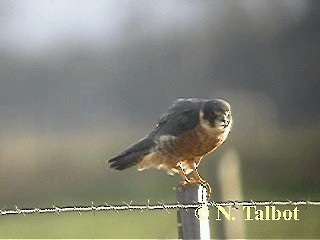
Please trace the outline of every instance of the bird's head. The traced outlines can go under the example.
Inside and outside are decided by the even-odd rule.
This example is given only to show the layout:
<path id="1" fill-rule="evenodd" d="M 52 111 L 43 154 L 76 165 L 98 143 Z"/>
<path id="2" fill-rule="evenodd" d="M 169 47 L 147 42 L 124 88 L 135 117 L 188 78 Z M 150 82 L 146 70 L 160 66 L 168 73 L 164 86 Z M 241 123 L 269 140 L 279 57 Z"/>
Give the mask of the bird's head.
<path id="1" fill-rule="evenodd" d="M 200 119 L 201 125 L 207 129 L 215 130 L 220 131 L 225 131 L 226 129 L 230 129 L 232 124 L 232 118 L 230 104 L 227 102 L 221 99 L 214 99 L 206 102 L 203 106 L 200 111 Z"/>

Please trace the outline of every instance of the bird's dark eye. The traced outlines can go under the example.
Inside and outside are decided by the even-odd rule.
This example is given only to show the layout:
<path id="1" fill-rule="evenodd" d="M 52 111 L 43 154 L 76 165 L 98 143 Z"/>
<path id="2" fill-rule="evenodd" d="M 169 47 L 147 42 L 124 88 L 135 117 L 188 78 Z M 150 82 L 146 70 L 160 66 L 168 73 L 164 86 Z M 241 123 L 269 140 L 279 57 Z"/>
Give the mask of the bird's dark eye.
<path id="1" fill-rule="evenodd" d="M 213 116 L 215 115 L 215 112 L 210 112 L 210 115 Z"/>

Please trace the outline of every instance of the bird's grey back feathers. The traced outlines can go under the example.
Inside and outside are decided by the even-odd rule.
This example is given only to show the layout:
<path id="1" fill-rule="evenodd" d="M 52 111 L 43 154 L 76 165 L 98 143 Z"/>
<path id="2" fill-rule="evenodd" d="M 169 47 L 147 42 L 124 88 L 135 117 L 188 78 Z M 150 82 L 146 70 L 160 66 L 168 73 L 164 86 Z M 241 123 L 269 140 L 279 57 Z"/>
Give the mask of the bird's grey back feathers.
<path id="1" fill-rule="evenodd" d="M 195 127 L 199 122 L 199 112 L 203 104 L 209 100 L 203 99 L 189 98 L 191 99 L 179 99 L 175 101 L 173 105 L 169 108 L 168 112 L 162 116 L 158 123 L 156 127 L 150 134 L 150 136 L 155 137 L 159 137 L 162 135 L 167 135 L 178 136 L 185 132 L 190 131 L 195 128 Z"/>
<path id="2" fill-rule="evenodd" d="M 132 145 L 115 157 L 107 161 L 111 163 L 110 167 L 117 170 L 122 170 L 137 164 L 148 154 L 153 150 L 156 145 L 156 141 L 162 136 L 167 135 L 175 136 L 176 137 L 180 135 L 189 131 L 193 130 L 199 122 L 199 112 L 204 103 L 210 100 L 205 99 L 201 99 L 192 98 L 188 99 L 177 99 L 174 103 L 169 109 L 167 113 L 163 115 L 152 132 L 144 138 Z"/>

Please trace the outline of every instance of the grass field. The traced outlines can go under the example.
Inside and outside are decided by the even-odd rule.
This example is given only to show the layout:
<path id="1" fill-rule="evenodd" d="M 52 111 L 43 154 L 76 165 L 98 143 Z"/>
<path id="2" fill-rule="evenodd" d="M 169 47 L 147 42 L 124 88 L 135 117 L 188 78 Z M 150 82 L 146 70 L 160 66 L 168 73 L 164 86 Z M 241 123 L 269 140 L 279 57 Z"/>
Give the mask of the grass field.
<path id="1" fill-rule="evenodd" d="M 38 136 L 28 139 L 13 138 L 6 144 L 2 144 L 1 155 L 5 161 L 1 161 L 0 176 L 0 208 L 10 209 L 17 205 L 21 208 L 26 207 L 51 207 L 53 203 L 59 206 L 88 205 L 93 201 L 95 205 L 103 204 L 106 200 L 111 204 L 120 204 L 124 201 L 138 203 L 146 203 L 148 198 L 152 204 L 161 201 L 172 204 L 175 200 L 175 193 L 174 188 L 180 179 L 176 177 L 170 177 L 160 171 L 148 171 L 137 173 L 136 169 L 130 169 L 121 173 L 111 171 L 107 169 L 106 159 L 111 156 L 106 156 L 106 148 L 110 152 L 117 152 L 116 146 L 125 145 L 131 141 L 120 144 L 114 140 L 112 146 L 105 147 L 103 142 L 104 134 L 96 136 L 78 136 L 76 141 L 72 142 L 73 136 L 56 136 L 45 138 Z M 241 179 L 243 183 L 243 196 L 236 200 L 305 200 L 309 198 L 313 201 L 320 200 L 319 189 L 319 165 L 318 134 L 306 132 L 302 148 L 299 135 L 286 133 L 282 135 L 271 137 L 277 140 L 265 145 L 249 142 L 236 146 L 240 153 L 242 174 Z M 177 238 L 177 228 L 176 211 L 171 210 L 169 215 L 164 211 L 124 212 L 97 212 L 95 216 L 91 213 L 79 214 L 75 213 L 49 214 L 20 215 L 0 216 L 0 238 L 134 238 L 138 239 L 147 238 Z M 285 238 L 289 239 L 298 238 L 320 238 L 320 207 L 299 207 L 299 221 L 245 221 L 245 238 Z M 200 168 L 201 175 L 209 181 L 214 192 L 214 200 L 219 201 L 223 200 L 217 191 L 219 179 L 215 179 L 217 167 L 221 152 L 216 152 L 211 162 L 209 157 Z M 216 238 L 219 225 L 215 219 L 215 209 L 210 209 L 211 236 Z M 23 146 L 16 151 L 16 145 Z M 70 141 L 69 145 L 64 143 Z"/>

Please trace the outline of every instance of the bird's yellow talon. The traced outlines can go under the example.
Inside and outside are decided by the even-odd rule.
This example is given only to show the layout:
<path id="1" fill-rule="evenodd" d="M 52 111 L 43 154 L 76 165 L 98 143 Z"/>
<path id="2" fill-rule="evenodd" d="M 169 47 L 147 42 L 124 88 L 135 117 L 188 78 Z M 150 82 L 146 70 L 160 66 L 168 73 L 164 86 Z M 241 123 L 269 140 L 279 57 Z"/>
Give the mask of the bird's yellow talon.
<path id="1" fill-rule="evenodd" d="M 185 180 L 180 182 L 181 186 L 184 187 L 189 184 L 193 184 L 194 183 L 198 184 L 202 186 L 207 190 L 207 194 L 208 198 L 211 196 L 212 190 L 209 183 L 203 180 L 199 180 L 194 178 L 189 178 L 191 179 L 185 179 Z"/>
<path id="2" fill-rule="evenodd" d="M 210 198 L 212 191 L 212 190 L 209 183 L 204 181 L 201 183 L 202 186 L 206 188 L 207 192 L 208 198 Z"/>

